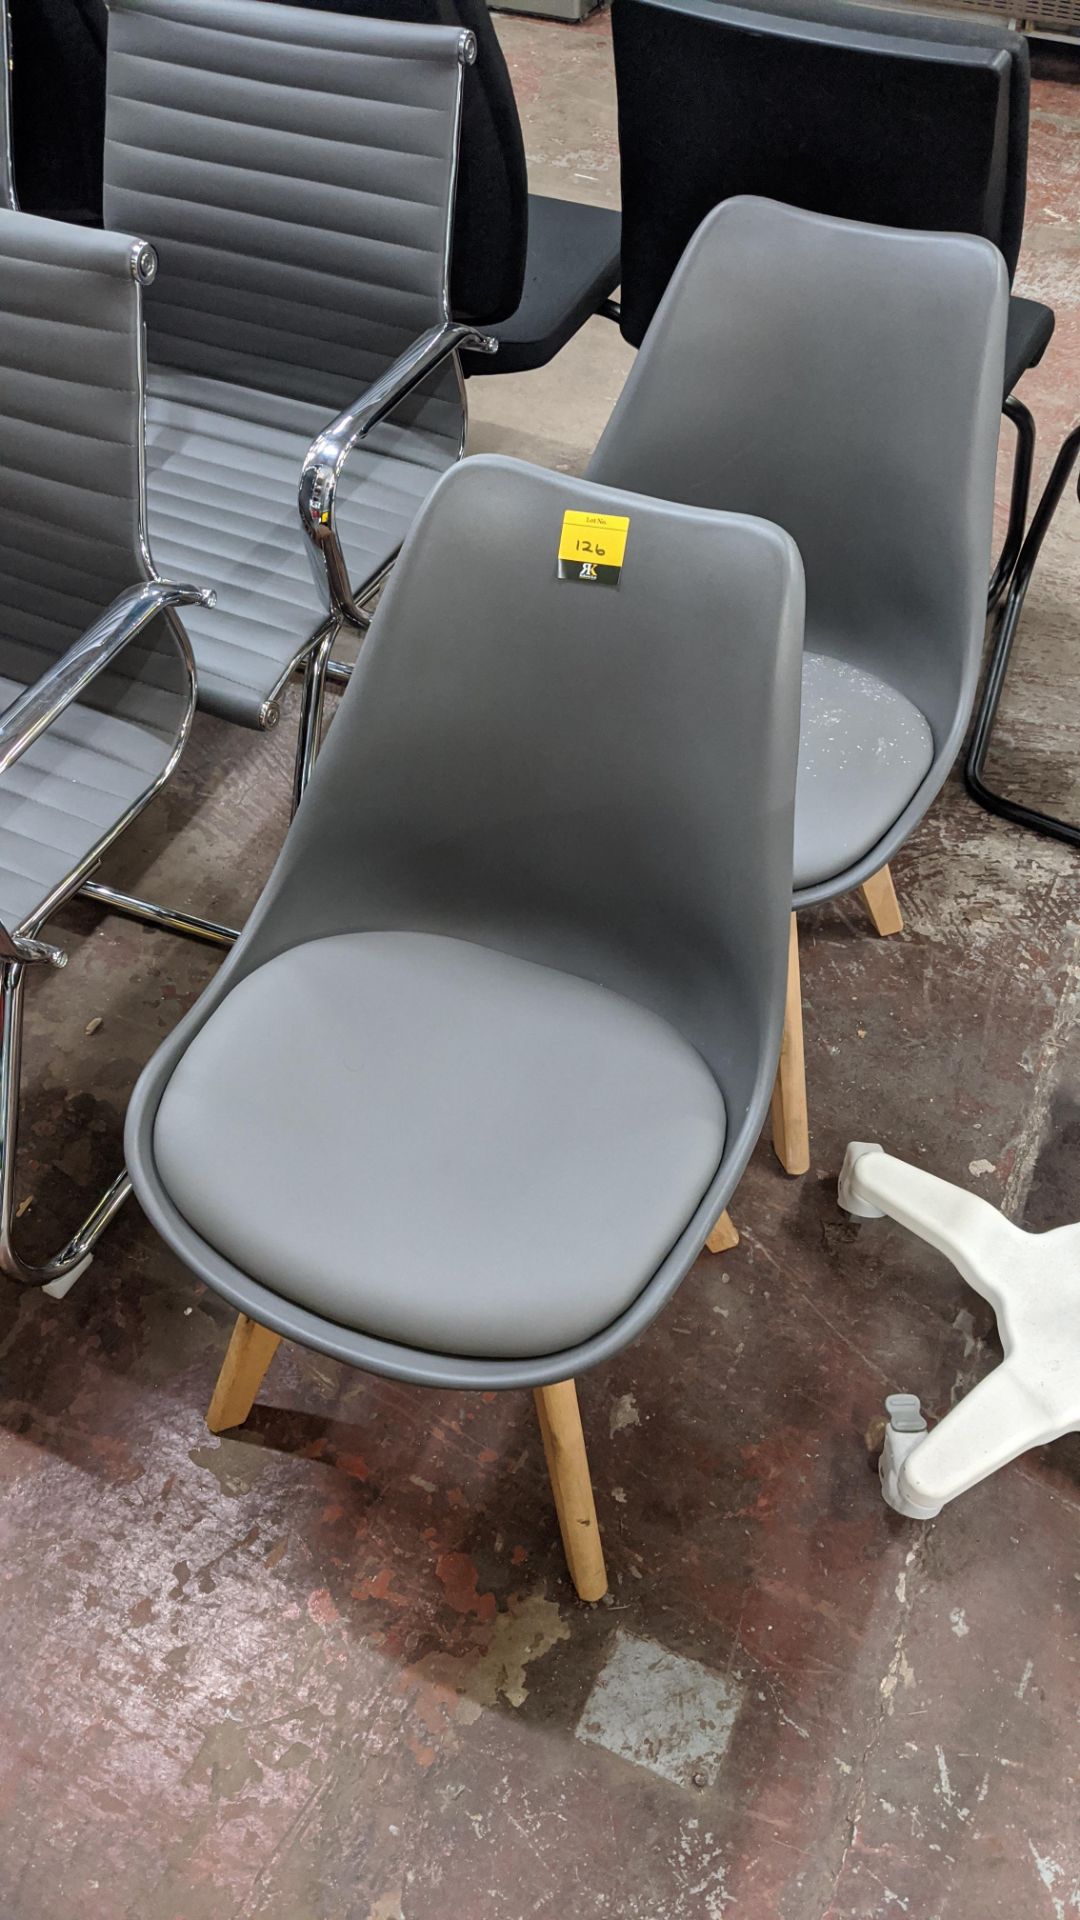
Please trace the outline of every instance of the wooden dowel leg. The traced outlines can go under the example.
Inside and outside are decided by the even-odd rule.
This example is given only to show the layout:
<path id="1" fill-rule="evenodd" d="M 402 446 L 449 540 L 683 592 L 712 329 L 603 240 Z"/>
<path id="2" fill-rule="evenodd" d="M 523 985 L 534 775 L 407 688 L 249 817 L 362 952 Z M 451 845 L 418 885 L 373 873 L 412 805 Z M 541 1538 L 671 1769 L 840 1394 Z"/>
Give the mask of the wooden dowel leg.
<path id="1" fill-rule="evenodd" d="M 772 1099 L 771 1116 L 774 1148 L 783 1167 L 790 1175 L 801 1175 L 808 1170 L 810 1161 L 800 972 L 796 915 L 792 913 L 790 921 L 788 975 L 780 1059 Z"/>
<path id="2" fill-rule="evenodd" d="M 592 1602 L 600 1600 L 607 1590 L 607 1579 L 574 1380 L 570 1380 L 535 1389 L 534 1398 L 569 1572 L 580 1599 Z"/>
<path id="3" fill-rule="evenodd" d="M 211 1432 L 217 1433 L 242 1425 L 250 1413 L 258 1391 L 281 1337 L 242 1313 L 237 1319 L 217 1381 L 207 1415 L 207 1425 Z"/>
<path id="4" fill-rule="evenodd" d="M 726 1209 L 721 1215 L 706 1241 L 706 1247 L 711 1252 L 717 1253 L 732 1249 L 739 1245 L 739 1235 Z"/>
<path id="5" fill-rule="evenodd" d="M 887 937 L 903 930 L 903 921 L 889 867 L 886 865 L 860 887 L 860 892 L 878 936 Z"/>

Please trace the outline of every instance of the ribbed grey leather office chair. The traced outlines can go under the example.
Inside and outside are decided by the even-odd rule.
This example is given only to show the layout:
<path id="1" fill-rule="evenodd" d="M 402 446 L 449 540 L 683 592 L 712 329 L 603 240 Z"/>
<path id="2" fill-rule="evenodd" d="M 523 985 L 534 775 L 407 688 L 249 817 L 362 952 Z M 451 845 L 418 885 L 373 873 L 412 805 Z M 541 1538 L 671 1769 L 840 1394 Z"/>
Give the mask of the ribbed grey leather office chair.
<path id="1" fill-rule="evenodd" d="M 902 924 L 886 863 L 927 811 L 956 758 L 972 710 L 984 629 L 1008 292 L 1002 256 L 983 238 L 870 227 L 743 196 L 709 214 L 681 259 L 588 470 L 596 481 L 770 518 L 793 534 L 807 570 L 807 620 L 794 868 L 796 909 L 861 886 L 879 933 L 896 932 Z M 777 1152 L 791 1173 L 809 1166 L 797 941 L 793 915 L 788 1018 L 773 1122 Z"/>
<path id="2" fill-rule="evenodd" d="M 153 572 L 145 542 L 141 386 L 141 294 L 154 275 L 154 256 L 144 243 L 3 210 L 0 218 L 0 821 L 0 1269 L 21 1282 L 53 1285 L 75 1277 L 131 1186 L 122 1174 L 62 1253 L 38 1269 L 23 1264 L 12 1244 L 22 1005 L 27 967 L 38 961 L 64 965 L 64 954 L 38 937 L 43 924 L 81 884 L 106 847 L 159 789 L 176 763 L 194 712 L 195 680 L 190 647 L 172 610 L 201 600 L 197 588 L 164 584 Z"/>
<path id="3" fill-rule="evenodd" d="M 113 0 L 110 14 L 105 172 L 105 224 L 144 231 L 158 250 L 161 271 L 147 302 L 149 527 L 163 565 L 179 571 L 201 568 L 217 589 L 217 605 L 189 621 L 203 708 L 249 727 L 276 725 L 280 692 L 296 668 L 306 669 L 296 788 L 302 787 L 316 750 L 329 655 L 341 626 L 367 627 L 363 604 L 387 571 L 420 503 L 463 449 L 465 414 L 456 350 L 476 335 L 449 320 L 447 281 L 463 63 L 473 56 L 469 34 L 241 0 Z M 314 576 L 297 517 L 299 478 L 313 441 L 327 488 L 336 484 L 336 529 Z"/>
<path id="4" fill-rule="evenodd" d="M 580 1593 L 597 1599 L 605 1584 L 572 1377 L 636 1337 L 669 1297 L 714 1228 L 762 1127 L 777 1059 L 784 995 L 802 630 L 802 568 L 790 537 L 762 521 L 638 498 L 494 457 L 475 458 L 442 479 L 413 529 L 270 882 L 224 968 L 140 1079 L 128 1114 L 126 1157 L 143 1207 L 169 1246 L 242 1314 L 208 1416 L 214 1431 L 244 1422 L 279 1335 L 405 1382 L 478 1388 L 536 1388 L 568 1560 Z M 556 565 L 567 512 L 628 518 L 621 577 L 605 585 L 602 554 Z"/>

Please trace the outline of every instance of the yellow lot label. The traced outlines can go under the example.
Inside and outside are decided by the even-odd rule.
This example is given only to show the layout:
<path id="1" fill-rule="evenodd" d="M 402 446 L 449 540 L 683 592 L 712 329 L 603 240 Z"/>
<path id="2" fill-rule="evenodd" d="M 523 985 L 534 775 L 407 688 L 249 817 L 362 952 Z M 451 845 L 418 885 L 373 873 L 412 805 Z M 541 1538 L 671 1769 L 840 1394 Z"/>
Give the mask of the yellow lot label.
<path id="1" fill-rule="evenodd" d="M 557 559 L 569 562 L 588 562 L 618 569 L 623 563 L 629 527 L 629 517 L 568 510 L 564 513 Z"/>

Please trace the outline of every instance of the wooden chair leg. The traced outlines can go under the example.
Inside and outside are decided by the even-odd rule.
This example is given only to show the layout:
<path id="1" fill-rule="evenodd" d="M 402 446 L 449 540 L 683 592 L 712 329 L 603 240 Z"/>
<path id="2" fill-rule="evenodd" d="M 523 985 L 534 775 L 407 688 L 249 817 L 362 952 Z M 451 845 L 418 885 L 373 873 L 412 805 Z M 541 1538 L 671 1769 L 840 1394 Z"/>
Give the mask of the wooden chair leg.
<path id="1" fill-rule="evenodd" d="M 705 1245 L 710 1252 L 719 1253 L 739 1246 L 739 1235 L 726 1209 L 721 1215 L 707 1239 Z"/>
<path id="2" fill-rule="evenodd" d="M 215 1388 L 207 1415 L 207 1425 L 211 1432 L 218 1433 L 242 1425 L 250 1413 L 259 1389 L 281 1337 L 240 1312 L 237 1319 Z"/>
<path id="3" fill-rule="evenodd" d="M 774 1148 L 783 1167 L 790 1175 L 801 1175 L 808 1170 L 810 1163 L 803 1027 L 797 920 L 793 912 L 790 921 L 788 976 L 780 1059 L 772 1099 L 771 1116 Z"/>
<path id="4" fill-rule="evenodd" d="M 568 1569 L 580 1599 L 592 1602 L 600 1600 L 607 1590 L 607 1579 L 574 1380 L 569 1380 L 533 1390 Z"/>
<path id="5" fill-rule="evenodd" d="M 887 864 L 860 887 L 860 892 L 878 936 L 887 937 L 903 930 L 903 921 L 889 868 Z"/>

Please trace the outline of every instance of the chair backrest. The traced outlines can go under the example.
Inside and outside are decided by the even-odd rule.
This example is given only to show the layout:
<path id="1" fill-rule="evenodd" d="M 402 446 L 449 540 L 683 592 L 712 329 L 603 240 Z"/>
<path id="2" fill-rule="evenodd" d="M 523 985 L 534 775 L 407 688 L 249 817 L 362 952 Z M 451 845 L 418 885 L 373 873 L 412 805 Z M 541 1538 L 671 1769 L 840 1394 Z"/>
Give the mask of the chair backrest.
<path id="1" fill-rule="evenodd" d="M 1008 292 L 1004 261 L 990 242 L 974 237 L 871 227 L 744 196 L 715 209 L 700 227 L 675 273 L 589 467 L 589 478 L 699 505 L 760 515 L 786 528 L 799 546 L 806 572 L 808 646 L 880 673 L 925 712 L 939 753 L 955 754 L 974 688 L 985 621 Z"/>
<path id="2" fill-rule="evenodd" d="M 25 684 L 37 678 L 122 592 L 150 574 L 143 542 L 141 289 L 135 265 L 146 254 L 141 242 L 7 210 L 0 212 L 0 390 L 0 672 Z"/>
<path id="3" fill-rule="evenodd" d="M 623 214 L 622 331 L 639 345 L 686 244 L 711 208 L 729 198 L 751 193 L 839 217 L 890 226 L 981 234 L 1003 251 L 1011 278 L 1022 236 L 1028 119 L 1028 56 L 1023 37 L 990 23 L 936 19 L 837 0 L 787 0 L 766 13 L 721 0 L 613 0 L 613 31 L 618 92 Z"/>
<path id="4" fill-rule="evenodd" d="M 154 275 L 154 254 L 139 240 L 7 210 L 0 211 L 0 392 L 0 675 L 24 688 L 38 679 L 122 592 L 155 575 L 145 537 L 143 284 Z M 171 745 L 188 693 L 187 670 L 169 632 L 175 615 L 156 620 L 81 697 L 81 704 L 135 721 Z"/>
<path id="5" fill-rule="evenodd" d="M 997 245 L 1005 258 L 1011 283 L 1016 267 L 1023 235 L 1026 198 L 1030 105 L 1030 59 L 1028 43 L 1023 33 L 1009 27 L 1006 19 L 925 11 L 916 7 L 861 6 L 858 0 L 769 0 L 769 15 L 819 22 L 822 26 L 891 34 L 927 43 L 976 48 L 1009 55 L 1010 75 L 1000 232 L 984 234 Z M 758 11 L 751 0 L 732 0 L 732 4 Z M 942 157 L 949 168 L 956 166 L 956 156 L 949 152 Z"/>
<path id="6" fill-rule="evenodd" d="M 458 178 L 454 215 L 450 297 L 455 317 L 493 324 L 514 314 L 521 300 L 526 264 L 528 213 L 527 170 L 520 122 L 508 69 L 486 0 L 292 0 L 293 4 L 318 11 L 398 21 L 410 25 L 454 26 L 474 33 L 477 49 L 475 64 L 465 69 Z M 96 224 L 101 223 L 107 20 L 105 0 L 11 0 L 17 16 L 20 60 L 17 88 L 19 175 L 26 208 Z"/>
<path id="7" fill-rule="evenodd" d="M 446 932 L 593 979 L 661 1013 L 697 1046 L 723 1086 L 733 1135 L 758 1092 L 758 1126 L 767 1104 L 783 997 L 791 877 L 802 626 L 802 568 L 789 535 L 762 522 L 638 497 L 493 456 L 474 457 L 441 479 L 407 539 L 279 862 L 247 930 L 232 981 L 298 941 L 362 927 Z M 625 516 L 629 522 L 622 575 L 616 587 L 559 578 L 556 558 L 567 512 Z"/>
<path id="8" fill-rule="evenodd" d="M 511 316 L 520 304 L 524 283 L 528 235 L 528 182 L 522 131 L 511 80 L 487 0 L 298 0 L 299 4 L 323 10 L 418 25 L 456 26 L 473 34 L 477 50 L 475 63 L 465 70 L 460 148 L 451 267 L 451 303 L 455 317 L 492 325 Z"/>
<path id="9" fill-rule="evenodd" d="M 464 63 L 472 56 L 472 39 L 456 29 L 413 27 L 250 0 L 115 0 L 110 13 L 105 168 L 105 223 L 143 230 L 159 251 L 160 271 L 146 308 L 152 362 L 338 409 L 352 403 L 416 336 L 448 316 L 448 264 Z"/>

